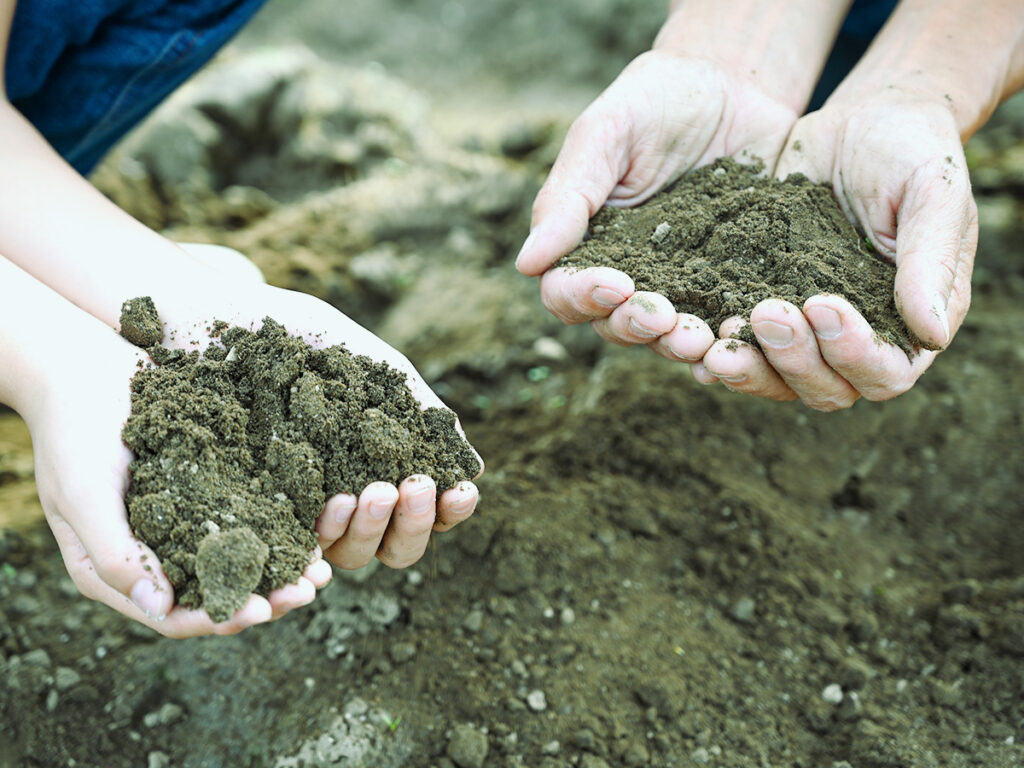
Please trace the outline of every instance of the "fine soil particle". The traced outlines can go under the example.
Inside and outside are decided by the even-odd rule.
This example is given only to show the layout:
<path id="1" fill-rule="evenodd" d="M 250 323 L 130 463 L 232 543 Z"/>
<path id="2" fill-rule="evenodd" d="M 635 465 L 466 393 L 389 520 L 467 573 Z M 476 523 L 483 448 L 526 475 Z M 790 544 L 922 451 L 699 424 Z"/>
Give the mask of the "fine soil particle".
<path id="1" fill-rule="evenodd" d="M 160 343 L 163 335 L 162 328 L 154 303 L 150 297 L 140 297 L 123 302 L 120 317 L 121 334 L 125 339 L 139 347 L 147 348 Z"/>
<path id="2" fill-rule="evenodd" d="M 341 345 L 317 350 L 267 317 L 259 331 L 216 326 L 220 342 L 202 353 L 156 347 L 150 350 L 157 367 L 140 370 L 132 380 L 132 412 L 123 432 L 124 442 L 135 453 L 126 501 L 131 525 L 137 536 L 155 550 L 182 606 L 206 608 L 214 620 L 224 620 L 244 604 L 250 591 L 263 595 L 299 578 L 317 541 L 313 528 L 327 498 L 338 493 L 357 493 L 374 480 L 397 484 L 410 475 L 423 473 L 435 479 L 439 492 L 478 474 L 478 460 L 456 430 L 454 412 L 436 407 L 423 410 L 407 386 L 404 373 L 364 356 L 354 356 Z"/>
<path id="3" fill-rule="evenodd" d="M 637 290 L 664 294 L 678 311 L 703 317 L 714 330 L 730 316 L 747 318 L 758 303 L 767 298 L 783 299 L 798 306 L 815 294 L 839 294 L 852 303 L 872 326 L 878 337 L 912 354 L 922 343 L 907 328 L 897 312 L 893 292 L 895 266 L 875 254 L 842 213 L 827 184 L 814 184 L 798 173 L 782 181 L 758 175 L 762 167 L 743 165 L 724 157 L 685 176 L 670 189 L 633 209 L 604 208 L 592 219 L 588 239 L 560 262 L 569 267 L 611 266 L 632 276 Z M 736 336 L 751 343 L 757 343 L 749 323 Z"/>

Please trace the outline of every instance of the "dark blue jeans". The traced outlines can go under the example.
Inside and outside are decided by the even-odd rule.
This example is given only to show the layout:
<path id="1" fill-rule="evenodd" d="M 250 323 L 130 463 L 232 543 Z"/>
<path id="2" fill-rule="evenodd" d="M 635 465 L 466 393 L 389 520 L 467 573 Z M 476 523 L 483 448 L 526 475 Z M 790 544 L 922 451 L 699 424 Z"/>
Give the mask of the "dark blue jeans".
<path id="1" fill-rule="evenodd" d="M 115 143 L 193 73 L 204 65 L 255 13 L 265 0 L 18 0 L 6 61 L 6 84 L 9 100 L 79 172 L 88 173 Z"/>

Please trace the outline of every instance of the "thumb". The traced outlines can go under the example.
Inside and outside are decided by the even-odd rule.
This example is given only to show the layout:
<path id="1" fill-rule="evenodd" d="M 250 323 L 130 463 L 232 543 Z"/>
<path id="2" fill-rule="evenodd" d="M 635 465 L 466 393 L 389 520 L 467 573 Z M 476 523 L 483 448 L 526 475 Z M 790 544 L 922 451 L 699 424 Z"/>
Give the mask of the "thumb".
<path id="1" fill-rule="evenodd" d="M 104 603 L 120 612 L 132 615 L 129 602 L 149 619 L 162 620 L 171 610 L 174 603 L 174 591 L 153 551 L 134 537 L 128 523 L 125 507 L 120 496 L 96 491 L 91 495 L 82 495 L 59 506 L 75 509 L 73 513 L 47 514 L 70 577 L 85 596 Z"/>
<path id="2" fill-rule="evenodd" d="M 898 210 L 895 247 L 897 270 L 895 285 L 896 304 L 908 326 L 929 349 L 946 347 L 966 314 L 970 299 L 970 278 L 977 241 L 977 209 L 973 199 L 962 150 L 918 167 L 907 182 Z"/>
<path id="3" fill-rule="evenodd" d="M 625 173 L 628 165 L 626 133 L 620 121 L 606 115 L 599 101 L 585 111 L 573 124 L 545 183 L 538 194 L 533 207 L 531 231 L 516 260 L 516 267 L 521 273 L 531 276 L 540 275 L 581 242 L 590 218 L 600 209 Z"/>

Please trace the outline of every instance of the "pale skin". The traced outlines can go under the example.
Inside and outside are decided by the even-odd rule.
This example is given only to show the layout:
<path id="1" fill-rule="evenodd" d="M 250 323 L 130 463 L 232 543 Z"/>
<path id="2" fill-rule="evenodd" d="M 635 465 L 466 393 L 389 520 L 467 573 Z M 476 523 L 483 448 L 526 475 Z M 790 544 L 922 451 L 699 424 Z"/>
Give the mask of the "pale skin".
<path id="1" fill-rule="evenodd" d="M 164 323 L 165 344 L 190 349 L 210 343 L 205 329 L 213 318 L 256 329 L 267 315 L 316 345 L 345 344 L 351 351 L 387 362 L 407 373 L 408 383 L 424 407 L 444 407 L 406 358 L 326 303 L 307 295 L 267 286 L 239 253 L 213 247 L 182 247 L 153 232 L 116 208 L 60 159 L 0 92 L 0 319 L 0 400 L 23 415 L 33 439 L 39 497 L 71 578 L 82 593 L 170 637 L 227 634 L 277 618 L 310 601 L 331 578 L 331 563 L 346 569 L 360 568 L 376 557 L 390 567 L 407 567 L 423 556 L 432 532 L 447 530 L 473 514 L 479 494 L 475 484 L 467 480 L 438 496 L 433 479 L 419 474 L 397 484 L 371 483 L 358 496 L 343 494 L 329 498 L 315 528 L 320 542 L 299 580 L 264 597 L 252 595 L 246 605 L 226 622 L 214 623 L 203 610 L 185 610 L 174 603 L 174 593 L 154 553 L 132 536 L 123 500 L 131 455 L 119 437 L 130 410 L 129 380 L 147 355 L 116 335 L 121 305 L 126 298 L 151 295 Z M 15 2 L 0 0 L 0 91 L 3 86 L 3 60 Z"/>
<path id="2" fill-rule="evenodd" d="M 910 357 L 895 346 L 879 343 L 861 315 L 839 296 L 818 295 L 798 307 L 778 300 L 763 301 L 749 317 L 762 349 L 726 341 L 745 321 L 734 317 L 713 330 L 700 318 L 677 314 L 664 296 L 637 291 L 628 275 L 608 267 L 569 272 L 553 265 L 580 242 L 590 217 L 603 205 L 628 206 L 642 202 L 687 171 L 726 154 L 746 163 L 757 157 L 780 179 L 795 171 L 831 184 L 845 213 L 897 267 L 893 296 L 906 324 L 931 350 L 946 348 L 961 325 L 970 303 L 970 279 L 977 240 L 977 216 L 961 146 L 1002 100 L 1024 86 L 1024 14 L 1013 0 L 903 0 L 864 57 L 819 111 L 800 117 L 849 3 L 822 3 L 812 0 L 694 0 L 676 2 L 652 50 L 635 60 L 576 121 L 534 206 L 531 232 L 516 261 L 521 273 L 539 277 L 542 302 L 566 323 L 589 322 L 599 335 L 617 345 L 646 345 L 661 356 L 690 365 L 698 381 L 776 400 L 800 400 L 810 407 L 827 411 L 850 407 L 857 399 L 884 400 L 909 390 L 938 354 L 925 349 Z"/>

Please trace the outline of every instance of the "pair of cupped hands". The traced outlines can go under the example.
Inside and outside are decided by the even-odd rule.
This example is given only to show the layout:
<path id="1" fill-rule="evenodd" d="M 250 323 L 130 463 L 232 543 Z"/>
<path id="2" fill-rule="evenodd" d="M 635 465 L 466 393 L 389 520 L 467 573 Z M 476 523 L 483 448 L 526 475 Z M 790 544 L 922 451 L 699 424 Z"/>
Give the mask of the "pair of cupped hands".
<path id="1" fill-rule="evenodd" d="M 678 315 L 664 296 L 637 293 L 629 276 L 606 267 L 569 272 L 556 263 L 582 240 L 590 217 L 604 204 L 627 206 L 642 202 L 692 168 L 726 155 L 748 163 L 758 157 L 779 178 L 800 171 L 813 180 L 830 182 L 845 213 L 865 232 L 882 256 L 896 261 L 895 301 L 910 329 L 932 349 L 946 347 L 967 312 L 978 221 L 954 116 L 943 102 L 894 87 L 848 104 L 834 98 L 820 110 L 798 119 L 797 111 L 763 93 L 755 83 L 708 61 L 653 51 L 638 57 L 574 124 L 535 205 L 532 228 L 516 262 L 522 274 L 538 276 L 544 306 L 566 323 L 589 322 L 604 339 L 620 345 L 645 344 L 662 357 L 690 364 L 698 381 L 777 400 L 799 399 L 812 408 L 830 410 L 851 406 L 860 396 L 878 401 L 908 390 L 937 354 L 926 349 L 911 357 L 895 347 L 879 343 L 860 314 L 839 296 L 815 296 L 799 308 L 778 300 L 762 301 L 749 318 L 762 347 L 724 342 L 745 320 L 737 317 L 712 330 L 701 318 Z M 470 481 L 444 493 L 436 503 L 433 481 L 414 477 L 396 486 L 375 482 L 359 495 L 330 498 L 317 526 L 321 544 L 301 580 L 264 598 L 256 596 L 229 621 L 215 625 L 204 612 L 174 606 L 173 591 L 151 551 L 132 537 L 123 504 L 130 455 L 119 439 L 130 405 L 125 382 L 145 354 L 116 338 L 105 365 L 68 351 L 69 378 L 84 369 L 98 371 L 91 384 L 56 392 L 35 434 L 39 493 L 73 580 L 84 593 L 169 636 L 226 634 L 278 617 L 310 601 L 331 576 L 329 561 L 345 569 L 363 566 L 375 556 L 395 568 L 412 564 L 423 554 L 432 531 L 446 530 L 472 514 L 479 492 Z M 190 344 L 189 322 L 196 317 L 213 317 L 256 327 L 267 314 L 319 344 L 344 343 L 355 352 L 386 360 L 408 372 L 410 385 L 426 406 L 441 404 L 404 357 L 334 309 L 312 297 L 255 284 L 228 301 L 217 295 L 209 306 L 157 300 L 167 331 L 177 329 L 177 344 Z"/>

